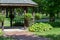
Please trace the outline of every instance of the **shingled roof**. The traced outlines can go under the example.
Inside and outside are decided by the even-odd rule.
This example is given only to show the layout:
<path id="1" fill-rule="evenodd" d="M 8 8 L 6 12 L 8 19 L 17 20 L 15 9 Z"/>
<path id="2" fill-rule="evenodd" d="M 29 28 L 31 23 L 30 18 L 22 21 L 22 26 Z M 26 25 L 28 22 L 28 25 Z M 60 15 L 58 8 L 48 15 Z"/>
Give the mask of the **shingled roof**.
<path id="1" fill-rule="evenodd" d="M 0 6 L 36 6 L 37 4 L 31 0 L 0 0 Z"/>

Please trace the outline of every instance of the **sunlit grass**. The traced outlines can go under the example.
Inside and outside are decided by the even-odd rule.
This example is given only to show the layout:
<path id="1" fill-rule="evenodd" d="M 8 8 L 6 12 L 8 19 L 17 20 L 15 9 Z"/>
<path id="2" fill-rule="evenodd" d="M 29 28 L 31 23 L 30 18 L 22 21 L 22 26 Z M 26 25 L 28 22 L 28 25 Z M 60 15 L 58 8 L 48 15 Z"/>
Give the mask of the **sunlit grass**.
<path id="1" fill-rule="evenodd" d="M 53 28 L 52 30 L 43 32 L 34 32 L 34 34 L 40 37 L 49 38 L 52 40 L 60 40 L 60 28 Z"/>
<path id="2" fill-rule="evenodd" d="M 59 35 L 60 33 L 60 28 L 53 28 L 53 29 L 48 31 L 42 32 L 33 32 L 37 35 L 50 35 L 48 34 L 53 35 L 54 34 Z"/>
<path id="3" fill-rule="evenodd" d="M 4 22 L 4 26 L 10 26 L 10 20 L 7 18 L 5 18 Z"/>
<path id="4" fill-rule="evenodd" d="M 14 39 L 10 37 L 6 37 L 0 36 L 0 40 L 14 40 Z"/>
<path id="5" fill-rule="evenodd" d="M 4 35 L 3 34 L 3 32 L 1 28 L 0 30 L 0 36 Z"/>

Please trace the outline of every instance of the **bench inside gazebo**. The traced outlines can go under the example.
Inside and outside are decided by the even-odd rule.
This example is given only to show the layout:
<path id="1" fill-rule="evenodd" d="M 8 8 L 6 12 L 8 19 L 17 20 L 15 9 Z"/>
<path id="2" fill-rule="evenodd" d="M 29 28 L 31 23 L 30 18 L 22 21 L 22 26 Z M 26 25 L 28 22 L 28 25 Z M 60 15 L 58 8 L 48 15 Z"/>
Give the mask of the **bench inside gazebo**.
<path id="1" fill-rule="evenodd" d="M 35 6 L 36 8 L 37 4 L 31 0 L 0 0 L 0 9 L 2 9 L 2 14 L 4 14 L 4 10 L 6 10 L 6 16 L 8 12 L 7 10 L 9 9 L 11 17 L 14 12 L 15 8 L 20 8 L 20 7 L 24 9 L 24 14 L 26 14 L 28 6 L 29 8 L 30 6 L 33 10 Z M 24 21 L 24 27 L 26 27 L 27 23 L 26 25 L 26 21 Z M 10 22 L 12 28 L 12 16 Z M 2 29 L 4 29 L 4 26 L 2 26 Z M 34 14 L 34 10 L 33 13 L 31 14 Z"/>

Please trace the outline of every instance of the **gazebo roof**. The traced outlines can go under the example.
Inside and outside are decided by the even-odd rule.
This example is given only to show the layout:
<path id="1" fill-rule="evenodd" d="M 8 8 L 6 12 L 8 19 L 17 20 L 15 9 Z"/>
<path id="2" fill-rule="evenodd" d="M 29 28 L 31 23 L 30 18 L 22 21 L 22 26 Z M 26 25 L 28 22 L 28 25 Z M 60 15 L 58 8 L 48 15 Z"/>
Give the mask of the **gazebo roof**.
<path id="1" fill-rule="evenodd" d="M 0 6 L 36 6 L 37 4 L 31 0 L 0 0 Z"/>

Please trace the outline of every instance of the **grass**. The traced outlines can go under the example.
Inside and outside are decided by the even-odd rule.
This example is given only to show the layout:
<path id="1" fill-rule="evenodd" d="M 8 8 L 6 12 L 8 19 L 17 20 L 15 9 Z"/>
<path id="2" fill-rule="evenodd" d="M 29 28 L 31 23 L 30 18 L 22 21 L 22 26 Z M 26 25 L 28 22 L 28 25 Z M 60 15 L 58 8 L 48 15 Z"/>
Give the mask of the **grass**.
<path id="1" fill-rule="evenodd" d="M 53 29 L 48 31 L 42 32 L 34 32 L 34 34 L 40 37 L 42 36 L 43 37 L 50 38 L 52 40 L 60 40 L 60 22 L 53 22 L 55 23 L 50 23 L 53 27 Z"/>
<path id="2" fill-rule="evenodd" d="M 0 29 L 0 36 L 4 35 L 3 34 L 2 29 Z"/>
<path id="3" fill-rule="evenodd" d="M 59 35 L 60 33 L 60 28 L 53 28 L 53 29 L 48 31 L 42 32 L 33 32 L 37 35 L 54 35 L 52 34 Z"/>
<path id="4" fill-rule="evenodd" d="M 55 27 L 51 30 L 43 32 L 34 32 L 34 34 L 40 37 L 42 36 L 43 37 L 51 38 L 53 40 L 60 40 L 60 27 L 59 29 L 60 25 L 60 21 L 59 23 L 60 20 L 56 20 L 59 22 L 49 23 L 53 26 Z M 10 21 L 7 17 L 4 22 L 4 26 L 8 26 L 9 28 L 10 24 Z M 12 40 L 12 38 L 7 37 L 9 38 L 3 37 L 1 35 L 0 40 Z M 42 16 L 42 18 L 48 18 L 50 16 L 44 16 L 46 15 Z M 4 34 L 3 33 L 1 29 L 0 30 L 0 35 Z M 58 27 L 58 28 L 57 29 L 57 27 Z"/>
<path id="5" fill-rule="evenodd" d="M 60 40 L 60 28 L 53 28 L 52 30 L 44 32 L 34 32 L 34 34 L 40 37 L 50 38 L 52 40 Z"/>
<path id="6" fill-rule="evenodd" d="M 0 36 L 0 40 L 14 40 L 14 39 L 10 37 L 6 37 Z"/>
<path id="7" fill-rule="evenodd" d="M 4 26 L 10 26 L 10 20 L 7 18 L 5 18 L 4 22 Z"/>
<path id="8" fill-rule="evenodd" d="M 9 37 L 5 37 L 3 36 L 3 32 L 1 28 L 0 31 L 0 40 L 15 40 L 13 38 Z"/>
<path id="9" fill-rule="evenodd" d="M 60 19 L 55 19 L 57 20 L 53 23 L 46 22 L 52 25 L 53 27 L 53 29 L 48 31 L 42 32 L 34 32 L 34 34 L 40 37 L 50 38 L 52 40 L 60 40 Z"/>

